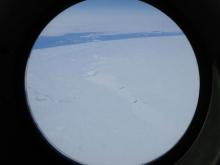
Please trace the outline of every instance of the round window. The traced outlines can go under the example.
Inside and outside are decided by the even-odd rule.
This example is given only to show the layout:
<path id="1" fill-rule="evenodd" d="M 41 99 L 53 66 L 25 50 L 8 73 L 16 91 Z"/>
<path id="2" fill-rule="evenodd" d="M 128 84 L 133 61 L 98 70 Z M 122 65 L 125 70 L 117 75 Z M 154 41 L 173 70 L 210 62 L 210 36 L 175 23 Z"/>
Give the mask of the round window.
<path id="1" fill-rule="evenodd" d="M 96 165 L 134 165 L 147 163 L 158 158 L 166 153 L 175 146 L 185 133 L 190 124 L 195 113 L 198 101 L 200 85 L 199 71 L 197 61 L 191 45 L 182 31 L 170 18 L 157 9 L 143 2 L 132 0 L 119 0 L 115 1 L 105 0 L 89 0 L 77 4 L 64 11 L 52 20 L 45 28 L 39 36 L 32 50 L 26 67 L 25 84 L 28 104 L 33 118 L 41 133 L 53 147 L 65 156 L 81 164 Z"/>

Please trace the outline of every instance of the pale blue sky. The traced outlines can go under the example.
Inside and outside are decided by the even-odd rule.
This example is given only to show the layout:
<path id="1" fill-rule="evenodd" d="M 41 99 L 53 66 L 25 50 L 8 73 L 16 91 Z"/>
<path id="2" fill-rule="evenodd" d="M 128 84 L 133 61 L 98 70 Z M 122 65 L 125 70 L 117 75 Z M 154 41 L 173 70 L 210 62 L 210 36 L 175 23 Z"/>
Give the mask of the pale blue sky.
<path id="1" fill-rule="evenodd" d="M 86 0 L 70 7 L 53 19 L 52 21 L 42 34 L 42 35 L 46 36 L 50 35 L 54 36 L 61 35 L 69 33 L 78 32 L 109 32 L 111 33 L 134 32 L 165 31 L 181 31 L 172 20 L 158 9 L 144 2 L 136 0 Z"/>
<path id="2" fill-rule="evenodd" d="M 75 5 L 77 6 L 81 9 L 79 10 L 98 10 L 102 8 L 102 9 L 109 10 L 109 9 L 114 10 L 136 10 L 140 11 L 142 10 L 146 11 L 147 10 L 151 12 L 154 12 L 154 7 L 151 6 L 144 2 L 137 0 L 87 0 L 82 2 Z M 76 8 L 75 9 L 76 11 Z"/>

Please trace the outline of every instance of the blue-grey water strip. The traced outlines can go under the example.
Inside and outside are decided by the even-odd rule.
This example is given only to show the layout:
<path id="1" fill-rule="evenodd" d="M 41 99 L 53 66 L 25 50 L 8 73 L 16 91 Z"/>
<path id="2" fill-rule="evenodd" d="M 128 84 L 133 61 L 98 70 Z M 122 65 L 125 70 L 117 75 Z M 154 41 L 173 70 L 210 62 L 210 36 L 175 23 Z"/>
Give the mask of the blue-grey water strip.
<path id="1" fill-rule="evenodd" d="M 97 41 L 98 41 L 119 40 L 137 38 L 150 37 L 159 37 L 172 36 L 183 35 L 183 33 L 181 32 L 165 32 L 156 31 L 152 32 L 142 32 L 134 33 L 114 34 L 105 34 L 97 32 L 90 32 L 76 33 L 72 33 L 59 36 L 40 36 L 37 40 L 33 48 L 34 49 L 40 49 L 52 47 L 61 46 L 66 45 L 79 44 Z"/>

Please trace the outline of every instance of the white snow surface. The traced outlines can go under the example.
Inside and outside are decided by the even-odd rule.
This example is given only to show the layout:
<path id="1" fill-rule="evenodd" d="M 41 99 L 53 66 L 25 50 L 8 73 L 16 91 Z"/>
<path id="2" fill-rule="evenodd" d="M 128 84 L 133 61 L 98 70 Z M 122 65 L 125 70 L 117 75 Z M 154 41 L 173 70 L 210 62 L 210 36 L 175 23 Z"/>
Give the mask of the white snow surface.
<path id="1" fill-rule="evenodd" d="M 196 59 L 193 51 L 188 41 L 184 35 L 179 36 L 159 37 L 129 39 L 109 41 L 99 41 L 88 43 L 33 50 L 29 59 L 26 72 L 26 86 L 27 98 L 31 112 L 36 123 L 40 130 L 49 142 L 60 152 L 76 161 L 86 164 L 93 165 L 127 165 L 142 164 L 155 159 L 167 152 L 178 142 L 185 132 L 191 121 L 196 109 L 199 93 L 199 73 Z"/>

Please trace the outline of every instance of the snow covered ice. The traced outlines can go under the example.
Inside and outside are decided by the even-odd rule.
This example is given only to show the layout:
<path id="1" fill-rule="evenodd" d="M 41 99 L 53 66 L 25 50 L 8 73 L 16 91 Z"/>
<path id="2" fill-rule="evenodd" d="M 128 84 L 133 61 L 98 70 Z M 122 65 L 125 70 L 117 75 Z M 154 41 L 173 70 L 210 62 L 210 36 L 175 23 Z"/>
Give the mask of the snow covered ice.
<path id="1" fill-rule="evenodd" d="M 98 19 L 96 25 L 92 24 L 91 28 L 83 26 L 84 30 L 75 28 L 85 23 L 77 19 L 75 24 L 67 24 L 67 19 L 62 19 L 66 24 L 59 25 L 56 21 L 66 17 L 68 10 L 62 15 L 57 17 L 48 26 L 49 28 L 43 31 L 30 55 L 26 71 L 26 86 L 27 98 L 31 113 L 38 127 L 49 142 L 60 152 L 76 161 L 91 165 L 127 165 L 142 164 L 158 158 L 172 148 L 184 134 L 192 119 L 196 109 L 199 92 L 199 73 L 196 59 L 193 51 L 186 37 L 174 23 L 168 23 L 162 31 L 155 23 L 151 27 L 138 29 L 137 22 L 125 32 L 117 26 L 109 27 L 104 31 Z M 99 34 L 106 36 L 118 35 L 116 38 L 103 39 Z M 143 35 L 130 36 L 125 37 L 120 34 L 132 34 L 134 33 Z M 67 36 L 74 32 L 76 38 Z M 65 26 L 60 32 L 59 26 Z M 89 20 L 89 15 L 82 15 Z M 171 21 L 163 15 L 163 19 Z M 154 36 L 144 35 L 143 34 L 154 34 Z M 144 21 L 135 19 L 140 23 Z M 74 30 L 70 31 L 73 26 Z"/>

